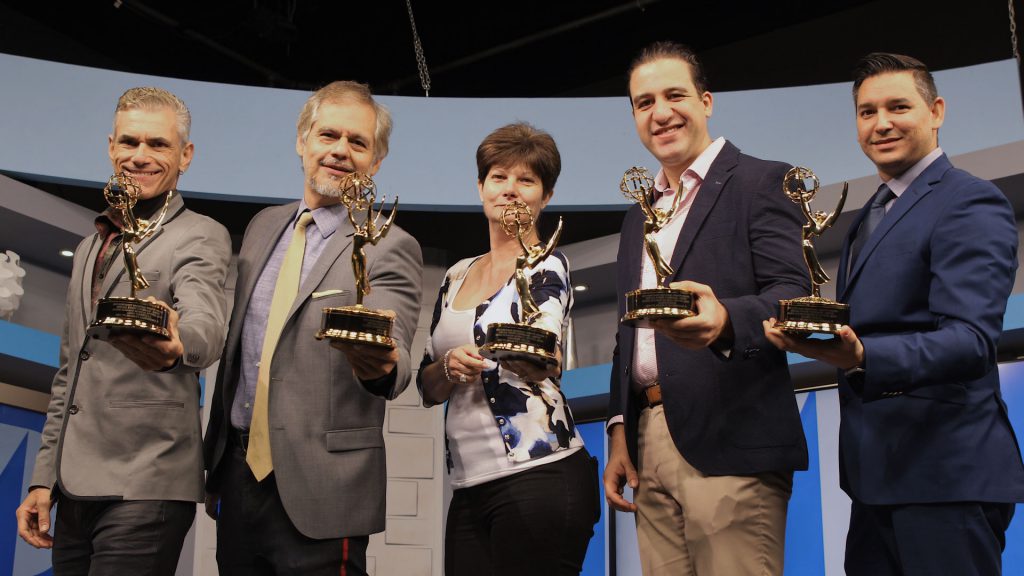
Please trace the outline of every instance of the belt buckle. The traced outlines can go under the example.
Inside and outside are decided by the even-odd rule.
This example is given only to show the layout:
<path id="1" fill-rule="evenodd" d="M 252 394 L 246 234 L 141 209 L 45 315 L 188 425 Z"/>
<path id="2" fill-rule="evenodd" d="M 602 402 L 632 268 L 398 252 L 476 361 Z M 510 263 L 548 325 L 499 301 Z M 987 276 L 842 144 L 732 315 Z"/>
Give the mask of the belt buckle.
<path id="1" fill-rule="evenodd" d="M 661 404 L 662 402 L 660 391 L 660 384 L 656 382 L 644 389 L 641 395 L 642 404 L 643 404 L 642 408 L 653 408 Z M 655 394 L 655 390 L 657 390 L 657 399 L 651 399 Z"/>

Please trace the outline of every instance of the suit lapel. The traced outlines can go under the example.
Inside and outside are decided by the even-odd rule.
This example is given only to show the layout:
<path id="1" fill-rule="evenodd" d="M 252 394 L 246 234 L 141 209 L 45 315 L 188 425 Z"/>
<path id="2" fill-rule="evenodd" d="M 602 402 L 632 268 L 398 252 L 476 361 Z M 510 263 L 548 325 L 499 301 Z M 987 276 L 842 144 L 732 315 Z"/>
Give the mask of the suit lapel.
<path id="1" fill-rule="evenodd" d="M 731 171 L 737 166 L 739 150 L 727 141 L 711 166 L 692 203 L 672 254 L 671 265 L 674 271 L 673 279 L 678 279 L 682 265 L 696 236 L 713 207 L 717 202 L 724 187 L 731 176 Z"/>
<path id="2" fill-rule="evenodd" d="M 84 325 L 87 326 L 92 322 L 94 313 L 92 307 L 92 284 L 95 271 L 95 264 L 98 253 L 103 243 L 103 239 L 98 233 L 93 235 L 93 240 L 87 252 L 83 273 L 81 280 L 81 308 Z"/>
<path id="3" fill-rule="evenodd" d="M 865 217 L 869 209 L 870 202 L 860 210 L 851 224 L 847 232 L 842 246 L 840 252 L 840 259 L 837 274 L 837 279 L 836 283 L 837 293 L 841 300 L 845 293 L 848 282 L 850 264 L 849 263 L 850 252 L 856 233 Z"/>
<path id="4" fill-rule="evenodd" d="M 269 208 L 265 218 L 257 217 L 261 222 L 266 219 L 265 233 L 251 230 L 244 240 L 240 257 L 246 259 L 248 263 L 244 266 L 239 266 L 239 275 L 236 281 L 235 308 L 231 314 L 225 352 L 222 358 L 224 364 L 223 373 L 227 375 L 222 390 L 226 415 L 229 419 L 239 376 L 238 362 L 241 352 L 241 336 L 247 309 L 257 282 L 280 236 L 292 220 L 298 208 L 299 201 L 288 204 Z"/>
<path id="5" fill-rule="evenodd" d="M 638 206 L 634 206 L 627 213 L 624 220 L 623 233 L 627 239 L 625 245 L 626 251 L 625 258 L 619 260 L 626 264 L 619 267 L 619 285 L 624 293 L 637 289 L 640 285 L 642 272 L 643 258 L 647 258 L 643 248 L 642 213 Z"/>
<path id="6" fill-rule="evenodd" d="M 855 282 L 866 261 L 878 245 L 901 219 L 908 214 L 911 209 L 940 182 L 943 176 L 952 166 L 947 157 L 943 155 L 937 159 L 920 175 L 916 178 L 910 186 L 893 204 L 891 208 L 868 239 L 861 251 L 857 256 L 857 260 L 851 264 L 849 278 L 840 297 L 843 298 Z M 855 224 L 858 228 L 864 216 L 864 209 Z M 844 250 L 844 260 L 848 257 Z"/>
<path id="7" fill-rule="evenodd" d="M 267 218 L 269 225 L 266 234 L 253 233 L 246 239 L 252 246 L 252 255 L 246 277 L 240 278 L 235 290 L 239 290 L 238 302 L 245 303 L 247 307 L 258 280 L 282 233 L 290 225 L 299 205 L 299 201 L 272 208 Z M 240 323 L 244 318 L 245 310 L 235 310 L 231 316 L 239 318 Z"/>

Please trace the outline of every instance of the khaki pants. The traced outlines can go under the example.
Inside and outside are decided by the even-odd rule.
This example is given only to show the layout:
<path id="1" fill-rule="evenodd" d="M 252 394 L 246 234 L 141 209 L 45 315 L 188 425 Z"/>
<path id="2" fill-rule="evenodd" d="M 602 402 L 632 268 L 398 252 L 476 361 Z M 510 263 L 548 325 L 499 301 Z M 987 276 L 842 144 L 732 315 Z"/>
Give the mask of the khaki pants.
<path id="1" fill-rule="evenodd" d="M 639 486 L 635 494 L 637 533 L 644 576 L 711 576 L 782 575 L 787 507 L 792 490 L 792 473 L 767 473 L 754 476 L 706 476 L 691 466 L 679 453 L 670 435 L 665 419 L 663 405 L 643 410 L 639 424 Z"/>

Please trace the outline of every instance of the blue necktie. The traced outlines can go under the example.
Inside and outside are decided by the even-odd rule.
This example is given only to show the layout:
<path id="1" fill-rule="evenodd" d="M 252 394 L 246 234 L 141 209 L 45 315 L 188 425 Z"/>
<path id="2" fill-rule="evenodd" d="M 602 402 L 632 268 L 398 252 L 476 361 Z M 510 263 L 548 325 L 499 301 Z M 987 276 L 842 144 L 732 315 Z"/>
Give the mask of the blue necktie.
<path id="1" fill-rule="evenodd" d="M 851 250 L 850 257 L 850 266 L 857 262 L 857 258 L 867 241 L 883 219 L 886 213 L 885 207 L 887 203 L 896 197 L 892 191 L 884 182 L 879 188 L 871 201 L 868 213 L 862 222 L 858 231 Z"/>

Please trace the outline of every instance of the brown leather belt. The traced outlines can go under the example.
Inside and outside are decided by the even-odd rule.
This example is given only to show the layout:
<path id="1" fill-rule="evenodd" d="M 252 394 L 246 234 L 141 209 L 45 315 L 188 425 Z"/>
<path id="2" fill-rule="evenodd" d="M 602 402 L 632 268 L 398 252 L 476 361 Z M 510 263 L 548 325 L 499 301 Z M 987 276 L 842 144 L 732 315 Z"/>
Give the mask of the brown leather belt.
<path id="1" fill-rule="evenodd" d="M 647 408 L 652 408 L 662 404 L 662 396 L 660 384 L 655 384 L 646 388 L 637 396 L 640 410 Z"/>

